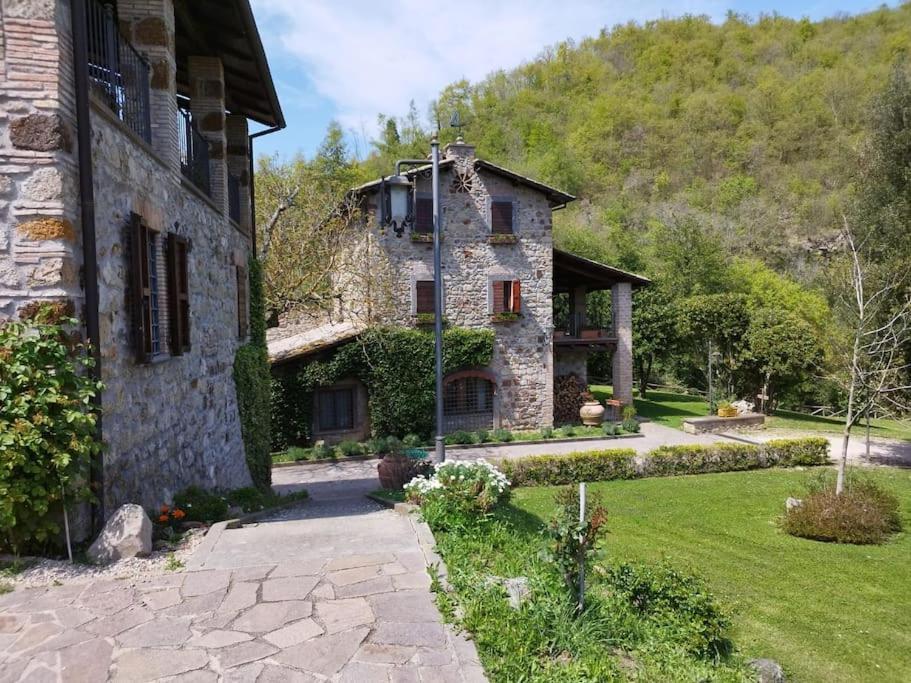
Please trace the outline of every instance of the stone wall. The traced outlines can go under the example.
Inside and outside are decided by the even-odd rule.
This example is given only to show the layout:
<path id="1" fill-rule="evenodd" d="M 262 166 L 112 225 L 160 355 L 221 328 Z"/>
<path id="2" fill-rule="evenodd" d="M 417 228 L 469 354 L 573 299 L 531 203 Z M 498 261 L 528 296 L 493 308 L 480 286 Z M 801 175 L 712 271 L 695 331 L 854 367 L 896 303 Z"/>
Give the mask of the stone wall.
<path id="1" fill-rule="evenodd" d="M 492 329 L 495 333 L 494 357 L 490 368 L 498 380 L 497 400 L 501 426 L 528 429 L 553 424 L 552 308 L 552 235 L 551 210 L 545 195 L 487 171 L 474 172 L 474 148 L 467 145 L 449 145 L 446 157 L 455 159 L 454 165 L 441 171 L 441 194 L 444 237 L 442 246 L 444 315 L 448 323 L 455 326 Z M 385 250 L 396 278 L 392 284 L 393 322 L 402 325 L 414 325 L 413 290 L 415 280 L 432 280 L 433 266 L 432 244 L 412 242 L 409 233 L 397 238 L 391 231 L 379 232 L 377 241 Z M 492 283 L 497 280 L 519 280 L 521 284 L 522 317 L 513 322 L 492 322 Z M 491 197 L 514 198 L 516 243 L 494 245 L 489 243 Z M 419 193 L 431 193 L 430 178 L 421 177 L 417 180 Z M 471 189 L 463 192 L 465 183 L 453 182 L 466 179 Z"/>
<path id="2" fill-rule="evenodd" d="M 0 0 L 0 167 L 0 319 L 13 316 L 28 302 L 46 300 L 71 300 L 79 310 L 82 298 L 79 276 L 81 264 L 78 229 L 78 205 L 74 200 L 78 179 L 75 151 L 73 91 L 61 85 L 72 82 L 72 55 L 69 6 L 55 0 Z"/>
<path id="3" fill-rule="evenodd" d="M 230 488 L 249 485 L 233 379 L 233 358 L 238 347 L 235 266 L 247 263 L 249 240 L 206 200 L 184 182 L 100 105 L 92 110 L 94 173 L 99 270 L 102 352 L 106 498 L 107 510 L 127 500 L 149 506 L 168 500 L 175 491 L 192 484 L 208 487 Z M 131 211 L 137 213 L 162 237 L 171 231 L 189 239 L 190 351 L 179 357 L 165 353 L 146 366 L 134 361 L 128 303 L 129 279 L 126 227 Z"/>

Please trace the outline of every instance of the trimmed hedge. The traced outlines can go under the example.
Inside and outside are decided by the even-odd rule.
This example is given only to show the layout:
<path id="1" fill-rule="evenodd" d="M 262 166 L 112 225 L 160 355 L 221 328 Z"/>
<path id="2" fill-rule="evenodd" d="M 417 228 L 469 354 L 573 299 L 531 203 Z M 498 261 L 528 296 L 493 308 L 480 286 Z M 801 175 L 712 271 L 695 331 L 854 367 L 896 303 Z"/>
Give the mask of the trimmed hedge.
<path id="1" fill-rule="evenodd" d="M 637 478 L 636 453 L 634 449 L 606 449 L 608 450 L 589 451 L 566 455 L 542 455 L 501 461 L 498 466 L 514 486 L 545 486 L 569 484 L 582 481 L 600 481 Z"/>
<path id="2" fill-rule="evenodd" d="M 582 481 L 601 481 L 656 476 L 666 476 L 760 469 L 764 468 L 825 465 L 829 463 L 829 442 L 823 438 L 812 438 L 775 440 L 759 445 L 740 443 L 724 443 L 704 445 L 661 446 L 641 458 L 631 449 L 615 449 L 583 452 L 567 455 L 545 455 L 500 461 L 499 466 L 514 486 L 549 486 L 570 484 Z"/>

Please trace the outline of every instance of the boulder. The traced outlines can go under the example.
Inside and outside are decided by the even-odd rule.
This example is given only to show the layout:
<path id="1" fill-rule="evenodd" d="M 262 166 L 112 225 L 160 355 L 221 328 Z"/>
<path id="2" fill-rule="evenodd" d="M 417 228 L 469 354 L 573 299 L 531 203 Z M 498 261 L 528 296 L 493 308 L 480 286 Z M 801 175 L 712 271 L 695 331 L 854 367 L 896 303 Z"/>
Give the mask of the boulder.
<path id="1" fill-rule="evenodd" d="M 531 592 L 529 586 L 528 578 L 520 576 L 521 577 L 510 578 L 506 579 L 503 584 L 506 590 L 510 607 L 515 610 L 520 609 L 522 605 L 530 596 Z"/>
<path id="2" fill-rule="evenodd" d="M 759 683 L 786 683 L 787 679 L 782 668 L 776 661 L 769 659 L 755 659 L 748 662 L 748 666 L 754 670 L 758 675 L 757 679 Z"/>
<path id="3" fill-rule="evenodd" d="M 791 497 L 786 498 L 786 510 L 790 510 L 802 506 L 802 500 Z"/>
<path id="4" fill-rule="evenodd" d="M 88 549 L 88 556 L 95 563 L 104 564 L 126 558 L 148 556 L 152 549 L 152 524 L 143 508 L 135 504 L 125 504 L 120 507 L 107 521 L 101 533 Z"/>

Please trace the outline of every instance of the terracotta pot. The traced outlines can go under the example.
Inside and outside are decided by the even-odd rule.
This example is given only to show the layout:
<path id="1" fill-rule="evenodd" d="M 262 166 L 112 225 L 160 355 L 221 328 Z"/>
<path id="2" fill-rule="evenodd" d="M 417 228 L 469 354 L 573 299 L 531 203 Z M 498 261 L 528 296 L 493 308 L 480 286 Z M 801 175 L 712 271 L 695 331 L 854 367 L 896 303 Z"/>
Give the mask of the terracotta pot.
<path id="1" fill-rule="evenodd" d="M 383 457 L 377 467 L 381 487 L 388 490 L 401 490 L 405 484 L 413 478 L 414 474 L 414 465 L 410 458 L 402 453 L 397 454 L 388 454 Z"/>
<path id="2" fill-rule="evenodd" d="M 602 424 L 605 412 L 604 406 L 597 401 L 589 401 L 584 403 L 579 412 L 582 423 L 587 426 L 597 426 Z"/>

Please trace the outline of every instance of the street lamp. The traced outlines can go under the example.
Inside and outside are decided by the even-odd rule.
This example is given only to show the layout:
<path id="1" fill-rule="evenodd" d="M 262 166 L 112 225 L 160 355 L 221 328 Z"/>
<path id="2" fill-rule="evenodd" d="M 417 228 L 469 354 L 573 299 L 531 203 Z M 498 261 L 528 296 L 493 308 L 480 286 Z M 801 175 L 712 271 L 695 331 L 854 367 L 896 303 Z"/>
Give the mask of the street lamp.
<path id="1" fill-rule="evenodd" d="M 431 141 L 433 243 L 434 279 L 434 322 L 435 356 L 435 461 L 441 463 L 445 461 L 445 446 L 443 434 L 443 378 L 442 355 L 442 314 L 441 233 L 439 171 L 439 139 L 435 134 Z M 405 159 L 396 161 L 394 177 L 381 179 L 379 209 L 379 225 L 391 226 L 397 237 L 401 237 L 406 226 L 413 226 L 415 220 L 414 203 L 414 185 L 401 171 L 402 166 L 427 166 L 427 159 Z"/>

